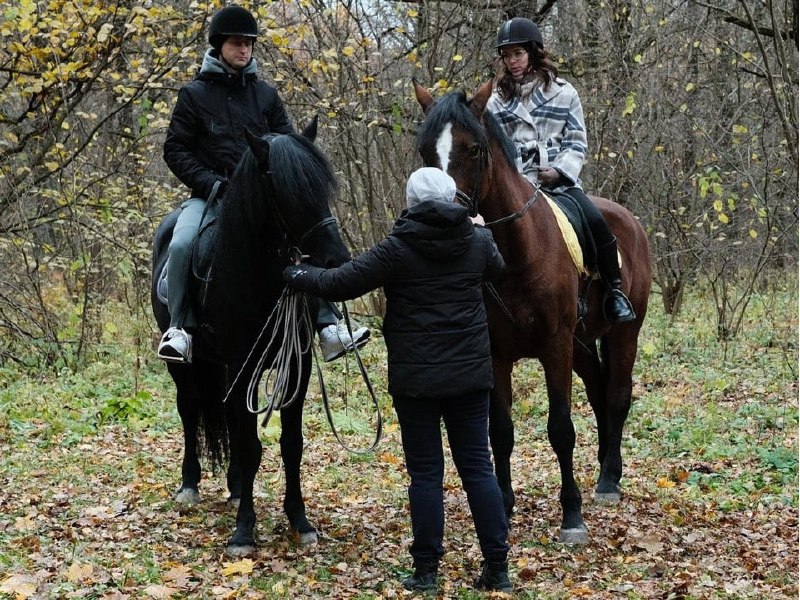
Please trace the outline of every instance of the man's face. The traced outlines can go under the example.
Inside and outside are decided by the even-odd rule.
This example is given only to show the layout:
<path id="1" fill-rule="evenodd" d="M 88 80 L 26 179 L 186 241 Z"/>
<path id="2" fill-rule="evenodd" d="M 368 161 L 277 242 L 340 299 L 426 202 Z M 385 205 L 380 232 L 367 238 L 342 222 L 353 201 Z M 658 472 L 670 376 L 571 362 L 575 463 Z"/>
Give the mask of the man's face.
<path id="1" fill-rule="evenodd" d="M 237 36 L 230 36 L 223 42 L 220 52 L 223 59 L 232 67 L 236 69 L 241 69 L 245 67 L 252 57 L 254 41 L 252 38 Z"/>

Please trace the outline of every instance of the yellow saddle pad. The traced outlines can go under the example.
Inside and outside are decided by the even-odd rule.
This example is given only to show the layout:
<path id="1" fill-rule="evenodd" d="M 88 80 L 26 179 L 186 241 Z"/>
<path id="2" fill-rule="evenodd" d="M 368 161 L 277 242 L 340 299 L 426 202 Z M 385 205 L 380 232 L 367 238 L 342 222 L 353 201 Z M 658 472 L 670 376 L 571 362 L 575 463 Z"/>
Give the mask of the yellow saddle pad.
<path id="1" fill-rule="evenodd" d="M 583 253 L 577 235 L 574 230 L 566 215 L 556 202 L 546 194 L 540 191 L 547 200 L 554 214 L 563 239 L 567 247 L 573 262 L 579 274 L 584 275 L 589 275 L 591 274 L 586 267 L 583 258 Z M 618 249 L 617 253 L 618 263 L 621 270 L 623 265 L 622 257 Z M 599 274 L 592 274 L 596 279 Z"/>
<path id="2" fill-rule="evenodd" d="M 589 273 L 585 266 L 583 258 L 583 253 L 579 243 L 578 237 L 564 212 L 547 194 L 542 193 L 546 199 L 554 214 L 563 239 L 567 247 L 573 262 L 578 272 L 583 275 L 588 275 Z"/>

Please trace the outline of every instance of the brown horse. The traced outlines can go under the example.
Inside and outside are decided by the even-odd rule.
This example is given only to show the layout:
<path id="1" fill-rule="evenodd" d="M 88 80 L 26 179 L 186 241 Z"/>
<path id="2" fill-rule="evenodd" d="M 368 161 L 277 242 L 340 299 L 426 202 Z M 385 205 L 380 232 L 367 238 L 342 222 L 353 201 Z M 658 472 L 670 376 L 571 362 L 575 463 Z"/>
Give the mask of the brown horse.
<path id="1" fill-rule="evenodd" d="M 514 147 L 493 116 L 484 110 L 492 89 L 491 81 L 481 86 L 469 101 L 464 93 L 452 92 L 435 101 L 429 92 L 415 81 L 415 94 L 426 116 L 417 135 L 417 147 L 425 165 L 440 167 L 453 177 L 463 198 L 486 219 L 508 267 L 502 279 L 486 290 L 486 301 L 491 338 L 494 375 L 489 431 L 496 472 L 509 515 L 514 507 L 514 496 L 511 484 L 510 457 L 514 443 L 511 376 L 514 363 L 525 356 L 539 359 L 544 371 L 549 405 L 547 428 L 549 440 L 557 456 L 561 474 L 561 501 L 563 515 L 559 540 L 568 543 L 587 543 L 589 533 L 583 519 L 581 495 L 573 475 L 574 428 L 571 418 L 572 370 L 583 380 L 598 426 L 600 472 L 595 492 L 598 498 L 619 501 L 622 470 L 621 444 L 623 428 L 631 404 L 632 372 L 637 350 L 638 335 L 646 313 L 651 281 L 650 252 L 644 229 L 628 210 L 612 201 L 593 197 L 617 239 L 622 266 L 623 290 L 631 300 L 637 319 L 611 328 L 602 315 L 603 284 L 578 273 L 546 196 L 515 169 Z M 586 308 L 579 319 L 579 304 Z"/>

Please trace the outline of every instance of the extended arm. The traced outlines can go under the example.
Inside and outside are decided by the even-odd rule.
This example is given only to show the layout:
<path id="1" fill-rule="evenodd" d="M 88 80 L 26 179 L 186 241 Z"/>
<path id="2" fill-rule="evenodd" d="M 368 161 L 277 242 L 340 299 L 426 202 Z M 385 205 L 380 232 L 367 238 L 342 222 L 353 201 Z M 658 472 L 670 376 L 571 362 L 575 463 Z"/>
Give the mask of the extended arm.
<path id="1" fill-rule="evenodd" d="M 366 252 L 337 268 L 326 269 L 304 264 L 289 266 L 284 271 L 284 280 L 293 288 L 319 296 L 331 301 L 341 301 L 356 298 L 383 285 L 389 279 L 394 261 L 391 252 L 392 240 L 384 240 Z"/>

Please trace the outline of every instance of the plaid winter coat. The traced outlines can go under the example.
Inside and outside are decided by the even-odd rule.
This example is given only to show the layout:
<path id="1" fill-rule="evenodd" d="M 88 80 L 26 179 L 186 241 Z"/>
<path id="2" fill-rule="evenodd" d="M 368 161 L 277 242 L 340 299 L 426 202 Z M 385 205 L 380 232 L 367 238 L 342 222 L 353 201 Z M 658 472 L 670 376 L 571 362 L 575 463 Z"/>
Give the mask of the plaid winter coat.
<path id="1" fill-rule="evenodd" d="M 553 167 L 569 180 L 570 184 L 558 189 L 581 185 L 579 175 L 585 160 L 587 149 L 587 138 L 582 107 L 577 91 L 571 84 L 560 78 L 556 78 L 546 91 L 543 87 L 541 81 L 537 80 L 523 84 L 519 95 L 505 102 L 495 90 L 486 107 L 497 119 L 518 150 L 517 169 L 532 182 L 537 182 L 537 168 L 542 167 Z"/>

